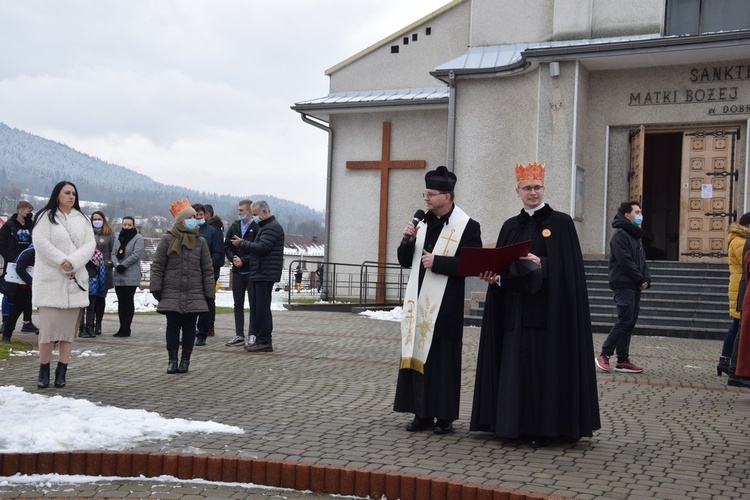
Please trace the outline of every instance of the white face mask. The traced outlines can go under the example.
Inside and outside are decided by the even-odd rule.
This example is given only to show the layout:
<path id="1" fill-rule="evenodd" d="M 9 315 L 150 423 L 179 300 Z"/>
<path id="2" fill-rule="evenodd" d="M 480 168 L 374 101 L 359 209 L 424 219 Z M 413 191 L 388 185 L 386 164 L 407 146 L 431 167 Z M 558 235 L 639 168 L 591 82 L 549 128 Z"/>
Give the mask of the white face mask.
<path id="1" fill-rule="evenodd" d="M 98 229 L 103 227 L 103 221 L 101 220 L 93 220 L 92 223 L 93 227 Z"/>

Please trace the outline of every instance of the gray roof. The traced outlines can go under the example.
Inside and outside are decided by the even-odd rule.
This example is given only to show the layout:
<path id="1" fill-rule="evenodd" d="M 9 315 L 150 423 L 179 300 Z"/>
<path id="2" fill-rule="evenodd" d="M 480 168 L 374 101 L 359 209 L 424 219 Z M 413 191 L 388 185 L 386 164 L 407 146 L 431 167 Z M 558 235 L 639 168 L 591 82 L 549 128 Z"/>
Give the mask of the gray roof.
<path id="1" fill-rule="evenodd" d="M 700 35 L 685 35 L 663 36 L 657 33 L 641 35 L 578 40 L 554 41 L 471 47 L 460 56 L 437 66 L 431 74 L 444 81 L 452 71 L 455 75 L 508 75 L 524 70 L 533 62 L 546 62 L 579 59 L 592 69 L 610 69 L 626 67 L 653 66 L 745 58 L 750 44 L 750 30 L 738 30 Z"/>
<path id="2" fill-rule="evenodd" d="M 308 114 L 322 120 L 328 121 L 330 113 L 341 113 L 356 110 L 361 111 L 368 108 L 379 109 L 386 107 L 392 108 L 399 107 L 407 107 L 413 110 L 415 106 L 426 107 L 447 106 L 449 99 L 449 91 L 448 87 L 398 89 L 355 91 L 332 93 L 326 96 L 296 103 L 291 109 L 300 113 Z"/>

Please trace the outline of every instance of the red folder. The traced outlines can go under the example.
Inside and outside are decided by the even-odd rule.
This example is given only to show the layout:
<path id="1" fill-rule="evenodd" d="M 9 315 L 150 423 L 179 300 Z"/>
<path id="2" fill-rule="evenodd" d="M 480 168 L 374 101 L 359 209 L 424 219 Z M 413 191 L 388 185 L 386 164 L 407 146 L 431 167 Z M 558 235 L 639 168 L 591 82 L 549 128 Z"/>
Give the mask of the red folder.
<path id="1" fill-rule="evenodd" d="M 529 252 L 531 240 L 521 242 L 497 248 L 463 247 L 461 248 L 458 272 L 459 276 L 478 276 L 486 271 L 492 271 L 499 275 L 503 275 L 507 274 L 510 264 L 521 257 L 526 256 Z"/>

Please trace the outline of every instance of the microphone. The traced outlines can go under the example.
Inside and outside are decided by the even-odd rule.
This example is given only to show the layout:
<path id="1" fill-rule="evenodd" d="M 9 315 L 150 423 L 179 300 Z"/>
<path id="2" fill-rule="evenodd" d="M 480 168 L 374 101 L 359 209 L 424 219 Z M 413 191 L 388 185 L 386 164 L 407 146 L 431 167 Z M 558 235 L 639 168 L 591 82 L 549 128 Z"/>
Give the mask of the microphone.
<path id="1" fill-rule="evenodd" d="M 425 215 L 426 215 L 424 211 L 420 209 L 416 211 L 414 215 L 412 220 L 412 224 L 415 226 L 424 219 Z M 410 237 L 409 235 L 404 235 L 401 244 L 404 245 L 409 243 Z"/>

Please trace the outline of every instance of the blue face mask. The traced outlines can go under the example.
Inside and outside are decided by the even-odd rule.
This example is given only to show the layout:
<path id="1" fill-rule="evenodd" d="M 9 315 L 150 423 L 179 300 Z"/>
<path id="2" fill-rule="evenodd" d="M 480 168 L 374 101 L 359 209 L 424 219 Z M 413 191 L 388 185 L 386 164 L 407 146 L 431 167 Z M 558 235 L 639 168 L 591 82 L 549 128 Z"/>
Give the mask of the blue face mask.
<path id="1" fill-rule="evenodd" d="M 204 220 L 206 219 L 196 219 L 197 223 L 197 225 L 202 226 L 200 225 L 204 225 L 206 221 Z"/>
<path id="2" fill-rule="evenodd" d="M 244 222 L 247 218 L 247 215 L 245 214 L 241 214 L 243 215 L 239 215 L 238 218 L 239 220 Z"/>
<path id="3" fill-rule="evenodd" d="M 252 219 L 256 224 L 260 222 L 260 217 L 256 215 L 252 217 Z"/>
<path id="4" fill-rule="evenodd" d="M 198 223 L 197 219 L 192 218 L 190 219 L 186 219 L 184 222 L 186 229 L 191 230 L 197 227 Z"/>
<path id="5" fill-rule="evenodd" d="M 641 215 L 636 215 L 631 221 L 633 225 L 639 226 L 642 224 L 643 220 L 643 216 Z"/>

